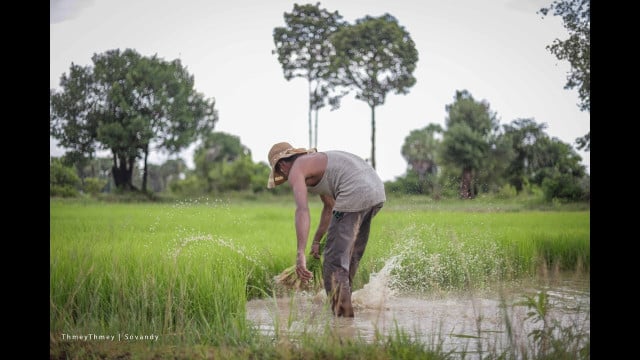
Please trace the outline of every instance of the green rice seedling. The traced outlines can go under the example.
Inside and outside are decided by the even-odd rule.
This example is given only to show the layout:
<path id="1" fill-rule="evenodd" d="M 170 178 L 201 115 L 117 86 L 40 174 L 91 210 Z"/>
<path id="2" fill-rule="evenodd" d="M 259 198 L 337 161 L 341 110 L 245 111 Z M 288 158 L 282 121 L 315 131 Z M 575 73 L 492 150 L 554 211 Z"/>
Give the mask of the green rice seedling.
<path id="1" fill-rule="evenodd" d="M 582 358 L 590 356 L 590 337 L 588 333 L 579 330 L 582 330 L 573 324 L 565 325 L 557 319 L 550 318 L 549 314 L 552 308 L 550 301 L 550 295 L 545 291 L 539 291 L 536 295 L 532 296 L 525 295 L 523 300 L 515 304 L 521 306 L 526 306 L 528 310 L 526 319 L 539 326 L 532 329 L 528 335 L 533 341 L 531 348 L 531 353 L 537 358 L 570 358 L 578 354 Z"/>
<path id="2" fill-rule="evenodd" d="M 320 257 L 316 258 L 310 255 L 306 255 L 306 262 L 307 268 L 313 275 L 312 281 L 303 281 L 297 276 L 295 264 L 288 267 L 275 277 L 275 281 L 276 285 L 281 287 L 286 290 L 299 291 L 309 291 L 316 292 L 324 287 L 322 271 L 323 273 L 322 257 L 323 251 L 326 244 L 326 234 L 321 240 L 319 249 Z"/>
<path id="3" fill-rule="evenodd" d="M 547 267 L 553 263 L 559 271 L 589 271 L 590 256 L 588 212 L 512 212 L 506 213 L 413 211 L 408 213 L 393 210 L 380 213 L 377 221 L 372 224 L 372 237 L 361 265 L 364 278 L 357 274 L 357 284 L 365 283 L 369 274 L 381 268 L 384 260 L 394 256 L 401 257 L 401 264 L 394 271 L 394 284 L 399 290 L 427 292 L 487 287 L 496 282 L 536 276 L 542 264 Z"/>

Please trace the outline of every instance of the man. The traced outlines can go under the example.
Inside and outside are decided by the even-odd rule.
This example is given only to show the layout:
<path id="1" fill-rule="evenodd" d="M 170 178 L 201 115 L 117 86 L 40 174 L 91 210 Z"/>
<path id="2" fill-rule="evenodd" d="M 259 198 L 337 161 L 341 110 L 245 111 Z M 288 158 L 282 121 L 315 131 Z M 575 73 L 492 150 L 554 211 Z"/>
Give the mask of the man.
<path id="1" fill-rule="evenodd" d="M 313 276 L 306 266 L 305 251 L 310 229 L 310 214 L 308 204 L 308 193 L 319 195 L 323 203 L 323 207 L 320 220 L 312 242 L 311 253 L 315 258 L 319 258 L 319 244 L 326 232 L 327 238 L 324 252 L 323 273 L 323 280 L 326 293 L 331 299 L 331 305 L 334 316 L 355 317 L 351 301 L 351 285 L 369 238 L 371 221 L 381 208 L 386 200 L 384 185 L 374 169 L 360 157 L 344 151 L 330 151 L 318 152 L 314 149 L 294 148 L 287 142 L 281 142 L 272 146 L 268 155 L 271 171 L 267 187 L 272 188 L 288 181 L 293 190 L 296 205 L 295 220 L 297 248 L 296 273 L 302 281 L 309 281 Z"/>

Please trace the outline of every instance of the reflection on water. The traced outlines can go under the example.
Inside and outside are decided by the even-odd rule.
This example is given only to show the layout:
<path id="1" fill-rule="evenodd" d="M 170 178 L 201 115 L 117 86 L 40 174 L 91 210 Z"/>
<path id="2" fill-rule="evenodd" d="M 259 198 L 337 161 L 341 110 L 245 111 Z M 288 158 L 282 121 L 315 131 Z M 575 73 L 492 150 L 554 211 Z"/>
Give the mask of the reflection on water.
<path id="1" fill-rule="evenodd" d="M 328 330 L 341 337 L 356 338 L 372 341 L 378 336 L 394 335 L 400 330 L 428 345 L 442 344 L 444 351 L 465 351 L 467 355 L 484 351 L 499 351 L 515 345 L 524 346 L 531 343 L 531 331 L 541 328 L 543 322 L 527 318 L 528 306 L 516 305 L 527 297 L 534 298 L 543 290 L 549 297 L 548 321 L 563 327 L 574 327 L 577 332 L 589 335 L 590 323 L 590 285 L 588 276 L 564 276 L 551 281 L 513 284 L 490 290 L 462 293 L 452 293 L 424 296 L 397 294 L 384 286 L 384 279 L 374 278 L 363 288 L 354 292 L 352 297 L 355 311 L 355 318 L 333 318 L 323 291 L 317 294 L 297 293 L 287 297 L 254 300 L 247 302 L 247 317 L 264 334 L 269 336 L 284 335 L 292 337 L 307 333 L 316 333 Z M 511 323 L 510 331 L 506 319 Z"/>

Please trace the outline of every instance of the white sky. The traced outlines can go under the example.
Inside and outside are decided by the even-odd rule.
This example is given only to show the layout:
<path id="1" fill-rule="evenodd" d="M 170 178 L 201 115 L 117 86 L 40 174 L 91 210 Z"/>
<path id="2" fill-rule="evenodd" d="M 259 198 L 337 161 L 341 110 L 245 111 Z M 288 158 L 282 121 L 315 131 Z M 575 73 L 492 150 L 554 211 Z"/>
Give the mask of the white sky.
<path id="1" fill-rule="evenodd" d="M 418 80 L 407 95 L 388 94 L 385 104 L 376 108 L 376 169 L 384 181 L 392 180 L 406 172 L 407 164 L 400 152 L 406 136 L 413 130 L 420 129 L 431 123 L 444 124 L 446 116 L 445 106 L 452 103 L 456 90 L 468 90 L 477 101 L 486 100 L 503 125 L 519 118 L 532 118 L 538 123 L 547 123 L 547 134 L 575 147 L 575 139 L 590 131 L 590 113 L 578 110 L 577 90 L 564 90 L 569 65 L 556 59 L 545 47 L 557 38 L 564 39 L 568 36 L 559 17 L 537 15 L 537 10 L 550 4 L 552 0 L 326 0 L 320 2 L 321 8 L 339 12 L 350 24 L 367 15 L 379 16 L 389 12 L 409 32 L 417 47 L 419 58 L 414 75 Z M 298 78 L 286 82 L 276 55 L 270 52 L 275 48 L 272 35 L 274 27 L 285 26 L 283 13 L 292 11 L 294 3 L 305 4 L 317 1 L 267 0 L 50 0 L 50 88 L 59 88 L 60 77 L 69 71 L 71 64 L 92 65 L 91 56 L 110 50 L 132 48 L 144 56 L 156 55 L 168 61 L 178 58 L 194 77 L 196 90 L 214 99 L 220 117 L 215 130 L 239 136 L 241 143 L 251 149 L 254 162 L 266 162 L 269 149 L 276 142 L 287 141 L 296 147 L 308 147 L 308 93 L 306 80 Z M 334 112 L 325 106 L 319 114 L 318 151 L 334 149 L 345 150 L 369 159 L 371 150 L 371 114 L 367 103 L 355 99 L 353 93 L 342 99 L 342 107 Z M 154 150 L 149 161 L 159 164 L 169 155 Z M 58 156 L 65 153 L 50 139 L 50 155 Z M 589 173 L 590 152 L 578 151 Z M 191 149 L 183 152 L 182 157 L 193 166 Z"/>

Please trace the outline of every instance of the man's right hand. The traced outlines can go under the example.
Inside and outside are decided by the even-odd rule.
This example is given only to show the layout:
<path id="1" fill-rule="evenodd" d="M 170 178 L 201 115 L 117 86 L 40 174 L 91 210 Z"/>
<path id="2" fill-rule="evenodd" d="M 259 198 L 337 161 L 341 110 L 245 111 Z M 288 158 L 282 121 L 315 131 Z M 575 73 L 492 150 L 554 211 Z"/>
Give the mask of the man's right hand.
<path id="1" fill-rule="evenodd" d="M 313 277 L 313 273 L 310 272 L 306 267 L 306 259 L 304 255 L 305 254 L 300 254 L 297 256 L 296 267 L 296 272 L 298 276 L 303 282 L 311 280 Z"/>
<path id="2" fill-rule="evenodd" d="M 320 257 L 319 249 L 320 245 L 319 243 L 313 242 L 311 247 L 311 251 L 310 253 L 314 258 L 319 259 Z"/>

